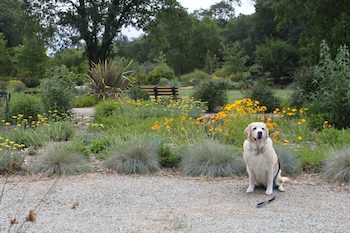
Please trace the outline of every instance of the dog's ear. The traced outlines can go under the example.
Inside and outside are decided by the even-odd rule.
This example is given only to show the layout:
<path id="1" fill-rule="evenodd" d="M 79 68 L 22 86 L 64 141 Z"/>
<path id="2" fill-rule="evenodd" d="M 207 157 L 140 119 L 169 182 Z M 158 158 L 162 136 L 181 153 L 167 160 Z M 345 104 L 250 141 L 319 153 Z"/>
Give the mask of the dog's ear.
<path id="1" fill-rule="evenodd" d="M 247 136 L 247 138 L 250 138 L 251 134 L 251 124 L 250 124 L 246 127 L 245 131 L 244 131 Z"/>
<path id="2" fill-rule="evenodd" d="M 269 129 L 266 125 L 266 137 L 269 137 Z"/>

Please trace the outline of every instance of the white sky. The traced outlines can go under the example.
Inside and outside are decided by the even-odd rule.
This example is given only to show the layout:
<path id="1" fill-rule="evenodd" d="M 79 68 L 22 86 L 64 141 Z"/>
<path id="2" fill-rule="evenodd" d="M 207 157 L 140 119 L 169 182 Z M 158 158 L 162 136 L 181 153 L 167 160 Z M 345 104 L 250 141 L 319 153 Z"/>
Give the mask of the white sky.
<path id="1" fill-rule="evenodd" d="M 200 8 L 207 9 L 212 5 L 218 2 L 220 2 L 220 0 L 178 0 L 178 1 L 183 7 L 187 8 L 190 13 L 191 13 L 195 10 Z M 235 7 L 235 15 L 244 14 L 248 14 L 246 15 L 253 14 L 255 11 L 254 2 L 251 0 L 241 0 L 241 6 L 239 6 Z M 127 36 L 129 38 L 135 38 L 141 35 L 142 31 L 137 30 L 134 28 L 129 28 L 131 27 L 122 30 L 123 34 Z"/>

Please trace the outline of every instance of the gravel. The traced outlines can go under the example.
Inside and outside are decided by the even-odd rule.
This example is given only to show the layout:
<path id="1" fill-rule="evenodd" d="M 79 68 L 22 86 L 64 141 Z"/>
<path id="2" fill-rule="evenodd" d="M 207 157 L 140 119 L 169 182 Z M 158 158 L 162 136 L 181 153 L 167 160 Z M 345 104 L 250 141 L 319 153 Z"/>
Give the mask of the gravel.
<path id="1" fill-rule="evenodd" d="M 150 176 L 126 176 L 114 174 L 90 174 L 86 175 L 60 178 L 53 190 L 43 201 L 41 207 L 37 212 L 37 218 L 35 223 L 27 222 L 24 226 L 29 226 L 26 232 L 48 232 L 52 233 L 73 232 L 103 232 L 192 232 L 196 233 L 209 232 L 343 232 L 349 232 L 350 226 L 350 187 L 345 185 L 327 184 L 316 175 L 303 175 L 285 186 L 287 192 L 278 194 L 277 199 L 262 209 L 257 209 L 255 204 L 266 199 L 263 189 L 251 194 L 245 194 L 248 182 L 246 178 L 190 178 L 163 171 L 159 174 Z M 28 213 L 35 208 L 56 180 L 32 176 L 24 177 L 12 176 L 7 182 L 4 195 L 0 204 L 0 232 L 7 232 L 12 218 L 16 217 L 19 223 L 12 227 L 12 232 L 16 232 Z M 5 179 L 0 177 L 0 194 Z"/>

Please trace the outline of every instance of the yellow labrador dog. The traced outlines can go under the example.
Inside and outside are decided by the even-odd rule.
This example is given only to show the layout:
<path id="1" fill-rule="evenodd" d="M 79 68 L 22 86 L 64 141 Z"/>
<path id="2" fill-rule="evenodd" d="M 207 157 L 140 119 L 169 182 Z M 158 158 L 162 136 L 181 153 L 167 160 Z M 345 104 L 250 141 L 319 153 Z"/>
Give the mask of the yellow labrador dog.
<path id="1" fill-rule="evenodd" d="M 272 141 L 269 135 L 268 129 L 265 123 L 261 122 L 254 122 L 249 124 L 245 131 L 247 138 L 244 142 L 243 147 L 244 150 L 243 155 L 246 165 L 246 169 L 248 173 L 249 177 L 249 186 L 246 192 L 250 193 L 254 191 L 255 186 L 262 186 L 266 187 L 266 194 L 271 196 L 273 192 L 273 188 L 277 186 L 279 191 L 283 192 L 284 190 L 283 183 L 288 181 L 287 177 L 281 177 L 281 171 L 278 157 L 273 147 Z"/>

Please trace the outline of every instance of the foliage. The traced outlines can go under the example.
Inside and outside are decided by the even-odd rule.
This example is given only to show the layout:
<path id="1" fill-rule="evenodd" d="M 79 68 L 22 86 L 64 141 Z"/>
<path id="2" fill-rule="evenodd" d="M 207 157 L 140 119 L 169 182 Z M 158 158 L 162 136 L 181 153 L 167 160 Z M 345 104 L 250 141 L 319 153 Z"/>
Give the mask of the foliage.
<path id="1" fill-rule="evenodd" d="M 227 95 L 226 86 L 224 82 L 220 81 L 215 81 L 211 80 L 211 81 L 201 83 L 200 85 L 195 88 L 195 92 L 193 93 L 193 97 L 207 103 L 208 110 L 209 112 L 213 112 L 218 111 L 220 107 L 225 106 L 223 105 L 227 103 Z"/>
<path id="2" fill-rule="evenodd" d="M 335 182 L 350 183 L 350 149 L 348 148 L 343 148 L 343 149 L 336 151 L 328 157 L 330 158 L 326 160 L 325 164 L 322 169 L 324 176 L 330 181 Z"/>
<path id="3" fill-rule="evenodd" d="M 282 175 L 290 175 L 294 176 L 299 174 L 301 171 L 301 164 L 300 160 L 296 154 L 291 150 L 288 148 L 284 146 L 281 146 L 275 143 L 274 148 L 280 160 Z"/>
<path id="4" fill-rule="evenodd" d="M 111 148 L 109 152 L 108 151 L 109 156 L 106 161 L 107 167 L 120 173 L 127 174 L 146 174 L 158 171 L 159 169 L 159 161 L 157 153 L 156 145 L 146 139 L 135 139 L 124 143 L 116 148 Z"/>
<path id="5" fill-rule="evenodd" d="M 0 175 L 6 174 L 7 173 L 11 173 L 21 169 L 24 161 L 24 159 L 23 155 L 19 154 L 18 154 L 7 149 L 5 149 L 0 151 Z"/>
<path id="6" fill-rule="evenodd" d="M 75 130 L 74 126 L 73 126 L 72 122 L 62 121 L 58 122 L 53 122 L 50 124 L 45 126 L 39 127 L 41 128 L 36 129 L 39 134 L 46 135 L 50 140 L 55 141 L 68 141 L 74 136 Z"/>
<path id="7" fill-rule="evenodd" d="M 225 47 L 224 50 L 224 58 L 223 56 L 224 61 L 223 68 L 226 74 L 229 75 L 237 73 L 246 71 L 247 69 L 246 64 L 249 58 L 245 53 L 244 49 L 241 46 L 238 42 L 236 42 L 230 47 Z"/>
<path id="8" fill-rule="evenodd" d="M 318 90 L 319 86 L 315 76 L 315 68 L 313 67 L 303 67 L 295 73 L 295 79 L 294 86 L 295 88 L 293 94 L 291 98 L 291 103 L 292 105 L 297 107 L 301 107 L 311 100 L 312 95 Z"/>
<path id="9" fill-rule="evenodd" d="M 171 145 L 165 143 L 161 143 L 158 148 L 158 154 L 160 162 L 161 167 L 170 168 L 174 168 L 178 166 L 181 160 L 181 157 L 179 152 Z"/>
<path id="10" fill-rule="evenodd" d="M 327 45 L 324 40 L 321 45 L 320 59 L 320 63 L 315 69 L 316 80 L 319 87 L 312 95 L 310 104 L 312 112 L 321 114 L 337 128 L 345 128 L 350 127 L 350 91 L 349 93 L 350 85 L 350 57 L 348 48 L 345 46 L 341 46 L 335 59 L 332 59 Z"/>
<path id="11" fill-rule="evenodd" d="M 90 107 L 94 106 L 99 103 L 99 99 L 95 96 L 87 95 L 83 96 L 76 97 L 73 101 L 73 106 L 76 107 L 81 108 L 86 107 Z"/>
<path id="12" fill-rule="evenodd" d="M 307 171 L 309 170 L 313 171 L 317 171 L 321 168 L 323 164 L 326 159 L 326 155 L 327 153 L 330 149 L 328 145 L 325 145 L 317 147 L 313 147 L 307 144 L 295 149 L 296 152 L 299 156 L 303 169 Z"/>
<path id="13" fill-rule="evenodd" d="M 185 148 L 182 153 L 183 154 L 182 159 L 180 166 L 180 169 L 183 174 L 191 176 L 206 176 L 213 177 L 224 176 L 239 175 L 244 173 L 245 167 L 242 157 L 240 157 L 239 153 L 235 152 L 232 146 L 226 145 L 221 144 L 215 141 L 209 140 L 204 141 L 196 143 Z"/>
<path id="14" fill-rule="evenodd" d="M 27 147 L 32 147 L 30 148 L 36 149 L 43 146 L 49 139 L 46 135 L 42 134 L 34 129 L 30 129 L 18 128 L 15 130 L 13 130 L 2 132 L 2 137 L 7 138 L 10 140 L 19 144 L 23 144 Z"/>
<path id="15" fill-rule="evenodd" d="M 250 99 L 259 101 L 261 105 L 266 106 L 268 112 L 273 112 L 280 104 L 280 100 L 276 97 L 275 97 L 273 91 L 272 93 L 272 89 L 265 84 L 259 82 L 254 84 L 250 92 L 247 97 L 251 98 Z"/>
<path id="16" fill-rule="evenodd" d="M 172 68 L 170 68 L 167 64 L 163 63 L 159 63 L 148 75 L 148 81 L 150 84 L 157 85 L 162 78 L 167 78 L 165 79 L 171 80 L 175 78 L 175 74 Z"/>
<path id="17" fill-rule="evenodd" d="M 262 66 L 264 70 L 270 72 L 276 84 L 287 84 L 291 82 L 291 75 L 293 71 L 297 64 L 299 57 L 297 50 L 295 48 L 284 41 L 280 40 L 272 40 L 268 39 L 262 44 L 257 47 L 256 52 L 256 62 Z"/>
<path id="18" fill-rule="evenodd" d="M 21 92 L 26 88 L 25 84 L 21 81 L 17 80 L 10 80 L 7 85 L 7 90 L 9 90 L 11 92 Z"/>
<path id="19" fill-rule="evenodd" d="M 212 77 L 207 73 L 201 70 L 196 69 L 190 73 L 185 74 L 180 77 L 181 82 L 185 83 L 185 84 L 193 86 L 197 85 L 202 82 L 207 81 Z"/>
<path id="20" fill-rule="evenodd" d="M 132 61 L 125 65 L 125 60 L 122 59 L 117 62 L 106 61 L 103 63 L 94 64 L 90 70 L 90 74 L 88 77 L 88 79 L 92 88 L 93 94 L 100 98 L 105 99 L 111 97 L 120 97 L 123 95 L 123 91 L 128 88 L 130 84 L 130 80 L 125 76 L 130 73 L 129 66 L 131 65 Z"/>
<path id="21" fill-rule="evenodd" d="M 118 110 L 120 108 L 120 104 L 118 101 L 114 100 L 105 100 L 96 105 L 95 110 L 95 116 L 98 117 L 104 117 L 112 115 L 114 111 Z"/>
<path id="22" fill-rule="evenodd" d="M 36 36 L 32 36 L 24 39 L 23 44 L 15 48 L 16 54 L 16 68 L 18 76 L 22 78 L 27 87 L 34 87 L 39 85 L 40 81 L 39 81 L 44 75 L 45 69 L 45 65 L 47 61 L 46 50 L 44 46 L 42 41 Z"/>
<path id="23" fill-rule="evenodd" d="M 147 91 L 144 90 L 139 88 L 140 87 L 134 87 L 130 88 L 130 89 L 128 93 L 128 97 L 134 100 L 149 100 L 150 96 Z"/>
<path id="24" fill-rule="evenodd" d="M 319 136 L 316 139 L 317 143 L 320 144 L 326 144 L 332 146 L 333 148 L 344 147 L 348 145 L 350 141 L 350 129 L 344 129 L 338 130 L 334 128 L 327 128 L 327 127 L 324 122 L 323 126 L 325 127 L 319 132 Z"/>
<path id="25" fill-rule="evenodd" d="M 70 175 L 83 173 L 87 172 L 91 172 L 93 169 L 89 162 L 83 158 L 81 154 L 74 152 L 71 148 L 66 145 L 60 145 L 51 150 L 36 161 L 35 162 L 32 167 L 33 172 L 38 173 L 42 173 L 46 176 L 61 175 Z"/>
<path id="26" fill-rule="evenodd" d="M 0 33 L 0 76 L 3 76 L 10 75 L 13 69 L 12 65 L 13 66 L 9 49 L 6 48 L 7 42 L 3 34 L 4 33 Z"/>
<path id="27" fill-rule="evenodd" d="M 18 114 L 22 114 L 25 118 L 32 117 L 34 120 L 37 119 L 37 115 L 43 113 L 44 109 L 44 105 L 42 101 L 39 97 L 31 95 L 19 93 L 14 93 L 11 97 L 9 104 L 9 115 L 12 116 L 17 116 Z"/>
<path id="28" fill-rule="evenodd" d="M 41 82 L 41 87 L 44 100 L 45 99 L 44 103 L 47 110 L 56 110 L 62 113 L 67 113 L 72 107 L 73 101 L 75 94 L 74 84 L 69 77 L 71 74 L 65 65 L 60 67 L 55 67 L 53 70 L 49 71 L 47 75 L 48 77 Z"/>

